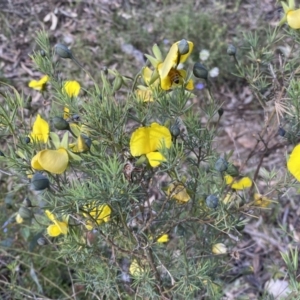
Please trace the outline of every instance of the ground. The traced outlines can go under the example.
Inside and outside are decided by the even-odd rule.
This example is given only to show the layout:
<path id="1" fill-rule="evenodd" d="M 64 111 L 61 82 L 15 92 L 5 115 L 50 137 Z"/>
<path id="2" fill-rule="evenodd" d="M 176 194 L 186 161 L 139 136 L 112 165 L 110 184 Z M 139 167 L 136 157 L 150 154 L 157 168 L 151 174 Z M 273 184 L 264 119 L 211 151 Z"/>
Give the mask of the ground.
<path id="1" fill-rule="evenodd" d="M 267 128 L 265 135 L 268 142 L 268 150 L 261 144 L 257 144 L 271 109 L 267 107 L 263 110 L 257 103 L 256 99 L 247 83 L 231 74 L 235 70 L 234 61 L 226 53 L 227 43 L 234 43 L 237 48 L 242 45 L 243 33 L 260 30 L 266 26 L 275 27 L 280 18 L 279 4 L 272 0 L 252 1 L 208 1 L 202 0 L 190 1 L 99 0 L 73 1 L 1 0 L 0 5 L 0 80 L 14 86 L 26 96 L 32 96 L 34 105 L 38 108 L 48 108 L 50 99 L 43 99 L 42 95 L 33 92 L 27 86 L 30 79 L 38 79 L 41 74 L 35 70 L 30 56 L 37 47 L 35 43 L 36 31 L 43 28 L 49 33 L 51 44 L 64 43 L 70 47 L 84 66 L 97 78 L 100 69 L 107 67 L 116 69 L 122 74 L 133 77 L 144 64 L 144 53 L 149 53 L 153 44 L 157 43 L 168 48 L 173 41 L 183 38 L 191 39 L 195 45 L 193 60 L 197 60 L 198 52 L 207 48 L 211 54 L 210 67 L 220 67 L 220 76 L 212 79 L 212 93 L 224 110 L 215 144 L 216 148 L 223 152 L 233 151 L 232 160 L 244 174 L 254 174 L 258 164 L 270 171 L 274 168 L 279 173 L 286 168 L 285 156 L 291 148 L 282 137 L 277 134 L 279 124 Z M 278 251 L 286 252 L 290 243 L 300 241 L 300 232 L 299 211 L 297 203 L 298 198 L 291 189 L 275 200 L 272 194 L 268 196 L 276 202 L 271 208 L 264 210 L 252 217 L 252 211 L 248 211 L 251 221 L 238 237 L 238 246 L 230 251 L 233 278 L 224 292 L 224 299 L 258 299 L 263 293 L 266 283 L 276 274 L 281 281 L 277 284 L 285 287 L 286 278 L 285 265 Z M 70 61 L 68 71 L 70 77 L 82 81 L 88 86 L 90 80 Z M 206 98 L 206 91 L 203 89 L 196 91 L 195 108 Z M 263 194 L 268 189 L 258 177 L 257 188 Z M 242 49 L 237 58 L 243 60 Z"/>

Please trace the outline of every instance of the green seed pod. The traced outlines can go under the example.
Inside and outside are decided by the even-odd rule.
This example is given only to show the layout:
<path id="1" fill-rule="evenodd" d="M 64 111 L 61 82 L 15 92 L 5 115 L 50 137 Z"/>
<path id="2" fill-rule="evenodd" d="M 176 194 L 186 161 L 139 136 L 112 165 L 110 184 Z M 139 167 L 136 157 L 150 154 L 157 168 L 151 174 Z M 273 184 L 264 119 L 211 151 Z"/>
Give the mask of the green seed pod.
<path id="1" fill-rule="evenodd" d="M 92 144 L 92 140 L 87 136 L 83 134 L 81 134 L 81 135 L 84 140 L 84 141 L 88 147 L 89 148 L 90 148 Z"/>
<path id="2" fill-rule="evenodd" d="M 184 39 L 182 39 L 178 44 L 178 50 L 180 55 L 184 55 L 188 53 L 189 51 L 189 46 L 188 42 Z"/>
<path id="3" fill-rule="evenodd" d="M 23 206 L 26 207 L 32 207 L 32 204 L 30 199 L 26 197 L 23 201 Z"/>
<path id="4" fill-rule="evenodd" d="M 193 73 L 195 77 L 207 80 L 208 76 L 208 71 L 205 67 L 205 66 L 198 62 L 196 64 L 195 62 L 193 69 Z"/>
<path id="5" fill-rule="evenodd" d="M 170 128 L 170 131 L 173 137 L 176 138 L 180 135 L 180 129 L 177 123 L 173 124 Z"/>
<path id="6" fill-rule="evenodd" d="M 28 208 L 23 206 L 21 206 L 18 211 L 18 213 L 22 219 L 31 219 L 32 215 L 32 211 Z"/>
<path id="7" fill-rule="evenodd" d="M 45 237 L 41 237 L 37 239 L 37 244 L 41 246 L 47 245 L 48 243 L 47 239 Z"/>
<path id="8" fill-rule="evenodd" d="M 36 191 L 40 191 L 50 187 L 50 183 L 49 179 L 45 176 L 38 172 L 36 172 L 33 176 L 31 180 L 31 185 L 32 189 Z"/>
<path id="9" fill-rule="evenodd" d="M 55 52 L 59 57 L 64 58 L 73 59 L 73 56 L 71 50 L 66 46 L 62 44 L 57 44 L 54 46 Z"/>
<path id="10" fill-rule="evenodd" d="M 54 117 L 52 121 L 53 121 L 53 126 L 54 124 L 55 129 L 60 130 L 68 130 L 69 128 L 69 124 L 66 120 L 61 117 Z"/>
<path id="11" fill-rule="evenodd" d="M 31 142 L 31 141 L 29 137 L 25 137 L 24 140 L 25 143 L 28 144 Z"/>
<path id="12" fill-rule="evenodd" d="M 234 45 L 230 44 L 229 43 L 227 50 L 227 54 L 231 56 L 235 56 L 236 54 L 236 47 Z"/>
<path id="13" fill-rule="evenodd" d="M 1 150 L 0 152 L 0 156 L 4 156 L 3 157 L 5 156 L 3 152 Z"/>
<path id="14" fill-rule="evenodd" d="M 279 127 L 278 131 L 278 135 L 284 137 L 286 133 L 285 129 L 281 127 Z"/>
<path id="15" fill-rule="evenodd" d="M 44 57 L 46 56 L 46 52 L 42 49 L 40 50 L 40 54 L 43 58 Z"/>
<path id="16" fill-rule="evenodd" d="M 225 159 L 220 157 L 216 162 L 215 164 L 215 168 L 218 172 L 222 172 L 226 171 L 228 167 L 228 163 Z"/>
<path id="17" fill-rule="evenodd" d="M 239 171 L 237 167 L 232 164 L 229 164 L 227 170 L 226 169 L 227 174 L 231 175 L 231 176 L 235 177 L 239 175 Z"/>
<path id="18" fill-rule="evenodd" d="M 218 114 L 221 119 L 222 114 L 223 116 L 224 110 L 222 107 L 218 109 Z"/>
<path id="19" fill-rule="evenodd" d="M 213 195 L 209 195 L 206 199 L 206 203 L 207 207 L 215 209 L 218 205 L 219 201 L 218 197 L 216 195 L 212 194 Z"/>

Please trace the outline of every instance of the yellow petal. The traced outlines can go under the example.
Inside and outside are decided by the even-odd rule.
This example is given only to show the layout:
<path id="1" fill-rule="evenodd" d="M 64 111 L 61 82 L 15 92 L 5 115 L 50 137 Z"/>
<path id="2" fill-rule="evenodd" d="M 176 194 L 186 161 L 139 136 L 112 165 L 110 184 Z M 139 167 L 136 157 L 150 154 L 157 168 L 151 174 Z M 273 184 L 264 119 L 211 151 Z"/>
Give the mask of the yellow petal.
<path id="1" fill-rule="evenodd" d="M 169 187 L 168 186 L 167 195 L 171 195 L 171 198 L 176 200 L 182 203 L 185 203 L 189 201 L 190 199 L 190 197 L 183 185 L 179 183 L 175 184 L 173 182 Z"/>
<path id="2" fill-rule="evenodd" d="M 31 131 L 30 138 L 31 138 L 36 141 L 40 141 L 46 143 L 48 140 L 50 130 L 49 128 L 49 124 L 38 114 L 34 123 L 33 126 L 32 133 Z"/>
<path id="3" fill-rule="evenodd" d="M 23 219 L 20 215 L 19 212 L 16 216 L 16 222 L 19 224 L 23 223 L 24 220 Z"/>
<path id="4" fill-rule="evenodd" d="M 40 165 L 39 160 L 40 152 L 38 153 L 32 158 L 31 163 L 31 167 L 36 170 L 44 170 L 42 166 Z"/>
<path id="5" fill-rule="evenodd" d="M 186 83 L 185 88 L 188 90 L 194 90 L 194 83 L 192 79 L 191 79 Z"/>
<path id="6" fill-rule="evenodd" d="M 63 89 L 67 94 L 70 98 L 73 97 L 77 97 L 79 95 L 80 89 L 80 84 L 76 81 L 67 81 L 64 85 Z"/>
<path id="7" fill-rule="evenodd" d="M 148 86 L 151 79 L 153 71 L 148 67 L 144 67 L 142 70 L 142 76 L 144 81 Z"/>
<path id="8" fill-rule="evenodd" d="M 136 94 L 138 99 L 143 102 L 153 102 L 154 100 L 152 95 L 152 91 L 149 89 L 143 90 L 139 89 L 135 91 Z"/>
<path id="9" fill-rule="evenodd" d="M 227 252 L 227 247 L 222 243 L 216 243 L 218 244 L 214 244 L 212 248 L 212 252 L 215 254 L 219 255 L 222 254 L 226 254 Z"/>
<path id="10" fill-rule="evenodd" d="M 233 181 L 234 180 L 232 176 L 230 175 L 225 175 L 224 178 L 227 185 L 230 185 Z"/>
<path id="11" fill-rule="evenodd" d="M 64 112 L 63 117 L 64 119 L 68 119 L 70 116 L 70 109 L 68 107 L 64 107 Z"/>
<path id="12" fill-rule="evenodd" d="M 169 241 L 169 235 L 168 234 L 164 234 L 158 238 L 157 241 L 159 243 L 165 243 Z"/>
<path id="13" fill-rule="evenodd" d="M 49 79 L 49 76 L 46 75 L 42 77 L 39 81 L 33 80 L 29 82 L 28 86 L 36 90 L 40 90 L 40 91 L 45 89 L 45 86 Z"/>
<path id="14" fill-rule="evenodd" d="M 48 218 L 49 218 L 53 223 L 56 218 L 55 215 L 48 210 L 45 210 L 45 213 Z"/>
<path id="15" fill-rule="evenodd" d="M 160 165 L 162 163 L 160 162 L 166 161 L 166 158 L 159 152 L 151 152 L 147 154 L 146 155 L 147 159 L 148 158 L 149 163 L 151 166 L 152 167 L 156 167 Z"/>
<path id="16" fill-rule="evenodd" d="M 299 29 L 300 27 L 300 9 L 296 9 L 298 10 L 289 11 L 287 14 L 287 22 L 290 27 L 294 29 Z"/>
<path id="17" fill-rule="evenodd" d="M 170 148 L 172 142 L 171 140 L 171 136 L 170 132 L 168 128 L 157 123 L 152 123 L 150 127 L 141 127 L 134 131 L 131 137 L 130 144 L 130 151 L 133 156 L 138 156 L 152 152 L 161 149 L 164 143 L 166 148 Z"/>
<path id="18" fill-rule="evenodd" d="M 68 232 L 68 224 L 64 222 L 55 220 L 54 222 L 56 226 L 62 234 L 67 234 Z"/>
<path id="19" fill-rule="evenodd" d="M 256 193 L 254 195 L 254 203 L 252 203 L 256 206 L 264 208 L 269 206 L 272 202 L 273 201 L 264 196 L 260 194 Z"/>
<path id="20" fill-rule="evenodd" d="M 231 186 L 232 189 L 240 190 L 244 190 L 242 189 L 248 188 L 252 186 L 252 182 L 250 178 L 248 177 L 243 177 L 243 178 L 233 183 Z"/>
<path id="21" fill-rule="evenodd" d="M 130 265 L 129 269 L 129 273 L 134 276 L 139 276 L 144 272 L 143 268 L 139 265 L 136 259 L 134 259 Z"/>
<path id="22" fill-rule="evenodd" d="M 52 173 L 56 174 L 60 174 L 64 172 L 66 169 L 68 165 L 69 159 L 68 152 L 64 149 L 60 148 L 62 149 L 54 150 L 43 150 L 38 153 L 38 162 L 41 167 L 45 170 Z"/>
<path id="23" fill-rule="evenodd" d="M 185 54 L 180 56 L 180 60 L 179 63 L 184 63 L 186 60 L 190 55 L 193 49 L 193 45 L 194 46 L 192 42 L 191 41 L 187 41 L 188 45 L 189 45 L 189 49 L 188 53 Z M 178 43 L 181 41 L 176 42 Z"/>
<path id="24" fill-rule="evenodd" d="M 298 146 L 295 146 L 289 158 L 287 163 L 287 167 L 290 173 L 299 181 L 300 181 L 300 144 L 296 145 Z"/>
<path id="25" fill-rule="evenodd" d="M 168 75 L 171 68 L 176 68 L 179 63 L 179 59 L 178 42 L 172 45 L 164 61 L 160 70 L 159 69 L 160 76 L 161 78 L 165 78 Z"/>

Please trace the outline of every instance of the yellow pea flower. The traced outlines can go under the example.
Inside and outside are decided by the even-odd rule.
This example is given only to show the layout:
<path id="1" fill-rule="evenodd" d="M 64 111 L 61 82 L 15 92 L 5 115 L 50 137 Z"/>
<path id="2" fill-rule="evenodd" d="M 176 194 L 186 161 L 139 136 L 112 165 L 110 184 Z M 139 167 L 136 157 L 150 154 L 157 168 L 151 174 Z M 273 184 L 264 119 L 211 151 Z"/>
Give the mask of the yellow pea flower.
<path id="1" fill-rule="evenodd" d="M 112 213 L 110 206 L 106 204 L 103 204 L 96 207 L 94 201 L 93 203 L 86 206 L 83 208 L 89 213 L 83 213 L 83 214 L 86 218 L 90 218 L 90 220 L 87 220 L 86 224 L 86 228 L 91 231 L 94 227 L 95 222 L 99 225 L 110 221 L 111 211 Z"/>
<path id="2" fill-rule="evenodd" d="M 81 158 L 77 155 L 68 150 L 68 132 L 66 132 L 61 142 L 60 141 L 58 135 L 54 133 L 51 133 L 51 141 L 55 146 L 56 150 L 49 149 L 41 150 L 32 158 L 31 163 L 32 168 L 36 170 L 44 170 L 55 174 L 59 174 L 63 173 L 66 169 L 69 163 L 70 158 L 74 160 L 81 160 Z"/>
<path id="3" fill-rule="evenodd" d="M 134 131 L 131 137 L 130 142 L 130 151 L 133 156 L 137 156 L 146 155 L 149 162 L 152 167 L 157 167 L 161 162 L 166 160 L 165 158 L 159 151 L 164 145 L 166 148 L 170 148 L 172 143 L 171 138 L 171 134 L 168 128 L 157 123 L 153 123 L 148 127 L 141 127 Z"/>
<path id="4" fill-rule="evenodd" d="M 45 90 L 46 84 L 49 80 L 49 76 L 46 75 L 41 78 L 41 79 L 37 81 L 38 80 L 31 80 L 28 85 L 30 88 L 41 91 Z"/>
<path id="5" fill-rule="evenodd" d="M 49 124 L 38 114 L 35 121 L 33 125 L 32 131 L 29 136 L 31 139 L 37 142 L 40 142 L 47 143 L 49 135 L 50 130 L 49 128 Z"/>
<path id="6" fill-rule="evenodd" d="M 281 25 L 287 22 L 290 27 L 294 29 L 300 29 L 300 9 L 295 9 L 295 1 L 293 0 L 289 0 L 287 5 L 286 3 L 282 1 L 281 4 L 284 10 L 284 15 L 282 19 L 280 20 L 279 25 Z"/>
<path id="7" fill-rule="evenodd" d="M 63 92 L 65 92 L 70 98 L 78 96 L 81 88 L 80 84 L 76 81 L 66 81 L 63 87 Z"/>
<path id="8" fill-rule="evenodd" d="M 172 199 L 174 199 L 181 203 L 185 203 L 189 201 L 190 199 L 190 197 L 183 185 L 184 184 L 178 183 L 173 183 L 168 187 L 167 194 L 168 195 L 170 195 Z"/>
<path id="9" fill-rule="evenodd" d="M 265 196 L 261 195 L 262 194 L 255 193 L 254 196 L 254 200 L 253 205 L 263 208 L 265 208 L 269 206 L 272 202 L 272 200 L 271 200 Z"/>
<path id="10" fill-rule="evenodd" d="M 65 217 L 63 221 L 58 221 L 54 214 L 52 213 L 48 210 L 46 210 L 45 212 L 46 216 L 54 223 L 47 227 L 47 232 L 49 236 L 54 237 L 61 235 L 59 234 L 64 234 L 64 235 L 68 233 L 68 218 Z"/>
<path id="11" fill-rule="evenodd" d="M 131 263 L 129 269 L 129 273 L 133 276 L 138 276 L 142 275 L 145 271 L 144 270 L 139 264 L 135 258 Z"/>
<path id="12" fill-rule="evenodd" d="M 158 243 L 167 243 L 169 240 L 169 235 L 168 234 L 164 234 L 160 236 L 156 241 Z"/>
<path id="13" fill-rule="evenodd" d="M 230 175 L 225 175 L 225 177 L 224 178 L 227 185 L 231 185 L 231 188 L 237 190 L 242 190 L 248 188 L 252 186 L 252 180 L 248 177 L 244 177 L 238 180 L 234 180 L 234 178 Z"/>

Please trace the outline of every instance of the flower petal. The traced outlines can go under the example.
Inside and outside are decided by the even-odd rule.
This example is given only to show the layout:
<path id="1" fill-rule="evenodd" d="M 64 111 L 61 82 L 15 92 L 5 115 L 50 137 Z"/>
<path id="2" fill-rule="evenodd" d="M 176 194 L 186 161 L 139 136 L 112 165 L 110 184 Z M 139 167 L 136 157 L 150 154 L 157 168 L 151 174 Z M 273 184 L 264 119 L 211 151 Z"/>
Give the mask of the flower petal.
<path id="1" fill-rule="evenodd" d="M 79 83 L 76 81 L 66 81 L 64 85 L 63 89 L 70 98 L 73 97 L 77 97 L 79 95 L 80 89 L 81 88 Z"/>
<path id="2" fill-rule="evenodd" d="M 176 68 L 179 63 L 179 59 L 178 42 L 175 42 L 171 47 L 159 71 L 159 73 L 161 78 L 166 78 L 169 73 L 171 69 L 172 68 Z"/>
<path id="3" fill-rule="evenodd" d="M 36 141 L 40 141 L 46 143 L 48 140 L 50 130 L 49 129 L 49 124 L 38 114 L 34 123 L 32 131 L 30 135 L 31 138 Z"/>
<path id="4" fill-rule="evenodd" d="M 29 82 L 28 86 L 36 90 L 40 90 L 40 91 L 45 89 L 45 86 L 49 79 L 49 76 L 46 75 L 42 77 L 39 81 L 33 80 Z"/>
<path id="5" fill-rule="evenodd" d="M 169 235 L 168 234 L 164 234 L 160 236 L 157 240 L 158 243 L 165 243 L 169 241 Z"/>
<path id="6" fill-rule="evenodd" d="M 61 148 L 62 149 L 54 150 L 43 150 L 38 153 L 38 162 L 39 164 L 43 169 L 47 171 L 55 174 L 59 174 L 63 173 L 66 169 L 68 165 L 69 159 L 68 153 L 65 149 Z"/>
<path id="7" fill-rule="evenodd" d="M 287 14 L 287 22 L 290 27 L 294 29 L 299 29 L 300 27 L 300 9 L 296 9 L 298 10 L 289 11 Z"/>
<path id="8" fill-rule="evenodd" d="M 55 215 L 48 210 L 45 210 L 45 213 L 48 218 L 49 218 L 53 223 L 56 218 Z"/>
<path id="9" fill-rule="evenodd" d="M 146 155 L 147 159 L 148 158 L 149 163 L 151 166 L 152 167 L 156 167 L 160 165 L 162 163 L 160 162 L 166 161 L 166 158 L 159 152 L 151 152 L 147 154 Z"/>
<path id="10" fill-rule="evenodd" d="M 167 195 L 171 195 L 171 198 L 176 200 L 182 203 L 185 203 L 189 201 L 190 199 L 190 197 L 183 185 L 179 183 L 175 184 L 173 183 L 168 187 L 167 194 Z"/>
<path id="11" fill-rule="evenodd" d="M 287 167 L 290 173 L 299 181 L 300 181 L 300 144 L 296 145 L 298 146 L 295 146 L 289 158 L 287 163 Z"/>
<path id="12" fill-rule="evenodd" d="M 248 177 L 243 177 L 243 178 L 233 183 L 232 182 L 231 188 L 234 189 L 238 190 L 242 190 L 246 188 L 248 188 L 252 186 L 252 180 Z"/>

